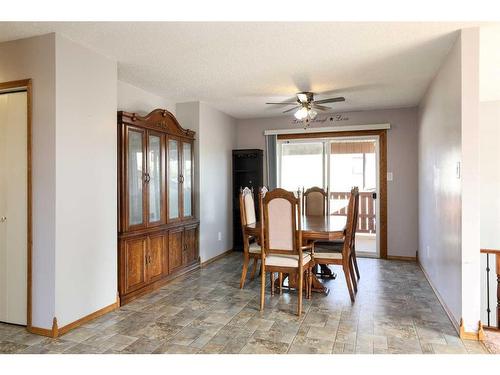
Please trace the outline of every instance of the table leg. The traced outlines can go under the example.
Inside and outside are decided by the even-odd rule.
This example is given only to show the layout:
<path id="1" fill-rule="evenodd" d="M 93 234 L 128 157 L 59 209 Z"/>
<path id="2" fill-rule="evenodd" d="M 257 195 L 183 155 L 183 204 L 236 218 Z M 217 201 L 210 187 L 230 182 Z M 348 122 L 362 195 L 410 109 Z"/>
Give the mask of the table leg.
<path id="1" fill-rule="evenodd" d="M 322 293 L 327 294 L 329 293 L 329 289 L 323 285 L 319 279 L 313 273 L 312 278 L 312 291 L 318 293 Z M 289 274 L 288 276 L 288 286 L 291 288 L 296 288 L 298 283 L 298 279 L 297 274 L 292 274 L 291 278 Z"/>

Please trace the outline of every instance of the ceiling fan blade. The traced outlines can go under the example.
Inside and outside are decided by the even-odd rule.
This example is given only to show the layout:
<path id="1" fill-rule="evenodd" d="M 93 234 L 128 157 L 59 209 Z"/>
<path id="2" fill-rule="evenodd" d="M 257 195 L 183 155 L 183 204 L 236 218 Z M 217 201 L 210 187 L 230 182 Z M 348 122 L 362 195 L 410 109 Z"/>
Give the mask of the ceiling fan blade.
<path id="1" fill-rule="evenodd" d="M 312 105 L 312 106 L 314 109 L 318 109 L 322 111 L 328 111 L 333 109 L 330 107 L 325 106 L 316 104 L 316 103 L 315 101 Z"/>
<path id="2" fill-rule="evenodd" d="M 341 102 L 345 101 L 345 98 L 343 97 L 335 97 L 337 98 L 332 98 L 320 100 L 316 100 L 315 103 L 318 104 L 330 103 L 337 102 Z"/>
<path id="3" fill-rule="evenodd" d="M 268 102 L 264 104 L 280 105 L 297 105 L 297 101 L 292 101 L 294 102 Z"/>
<path id="4" fill-rule="evenodd" d="M 297 106 L 292 108 L 291 108 L 287 110 L 283 111 L 283 113 L 287 113 L 297 109 L 301 108 L 301 106 Z"/>

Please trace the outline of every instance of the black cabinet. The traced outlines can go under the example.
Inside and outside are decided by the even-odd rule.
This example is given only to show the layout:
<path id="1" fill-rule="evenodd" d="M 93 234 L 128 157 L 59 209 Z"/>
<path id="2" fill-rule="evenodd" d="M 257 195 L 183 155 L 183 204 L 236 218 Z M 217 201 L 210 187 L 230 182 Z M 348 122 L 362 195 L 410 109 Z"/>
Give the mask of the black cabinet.
<path id="1" fill-rule="evenodd" d="M 254 200 L 256 204 L 256 209 L 258 209 L 258 192 L 259 188 L 263 186 L 263 150 L 257 149 L 244 149 L 240 150 L 232 150 L 232 157 L 233 179 L 233 249 L 241 251 L 243 247 L 240 216 L 239 197 L 240 188 L 246 187 L 253 188 L 254 192 Z M 256 211 L 258 219 L 258 210 Z"/>

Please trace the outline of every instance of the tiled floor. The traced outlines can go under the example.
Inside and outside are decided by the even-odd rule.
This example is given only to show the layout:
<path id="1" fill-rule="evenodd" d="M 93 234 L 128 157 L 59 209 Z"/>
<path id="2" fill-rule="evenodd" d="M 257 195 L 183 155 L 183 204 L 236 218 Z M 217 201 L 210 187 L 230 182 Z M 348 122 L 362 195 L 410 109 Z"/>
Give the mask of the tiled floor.
<path id="1" fill-rule="evenodd" d="M 315 293 L 310 301 L 306 299 L 302 318 L 296 316 L 296 292 L 272 296 L 267 294 L 265 311 L 260 312 L 258 308 L 259 281 L 248 282 L 244 290 L 238 288 L 242 254 L 234 253 L 201 270 L 176 280 L 161 289 L 68 333 L 56 340 L 28 334 L 23 328 L 0 324 L 0 353 L 486 353 L 485 347 L 478 342 L 460 340 L 421 271 L 415 263 L 360 258 L 361 277 L 356 302 L 351 305 L 341 271 L 337 279 L 325 282 L 332 292 L 327 296 Z"/>

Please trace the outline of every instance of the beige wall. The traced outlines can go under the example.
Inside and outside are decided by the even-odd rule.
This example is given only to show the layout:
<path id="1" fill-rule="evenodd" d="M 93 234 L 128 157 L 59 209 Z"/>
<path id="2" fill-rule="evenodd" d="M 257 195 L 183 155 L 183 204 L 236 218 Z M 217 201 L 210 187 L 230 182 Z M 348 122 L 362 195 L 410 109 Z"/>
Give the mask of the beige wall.
<path id="1" fill-rule="evenodd" d="M 115 62 L 55 34 L 40 36 L 0 44 L 0 82 L 30 78 L 33 80 L 33 133 L 32 137 L 33 205 L 33 293 L 32 304 L 33 326 L 50 329 L 56 316 L 60 327 L 115 302 L 117 293 L 116 226 L 116 109 L 117 71 Z"/>
<path id="2" fill-rule="evenodd" d="M 463 29 L 454 45 L 431 84 L 419 108 L 419 259 L 422 266 L 446 307 L 452 315 L 455 326 L 463 318 L 466 331 L 476 332 L 480 314 L 480 265 L 479 258 L 480 236 L 480 205 L 479 158 L 480 154 L 479 139 L 479 29 Z"/>
<path id="3" fill-rule="evenodd" d="M 175 103 L 172 102 L 164 98 L 154 94 L 123 81 L 117 81 L 118 109 L 129 112 L 135 112 L 142 115 L 146 114 L 157 108 L 166 109 L 175 115 Z"/>
<path id="4" fill-rule="evenodd" d="M 33 245 L 32 273 L 33 281 L 32 312 L 32 322 L 34 326 L 51 328 L 55 309 L 55 192 L 55 163 L 56 153 L 55 142 L 56 120 L 55 71 L 55 34 L 49 34 L 43 36 L 7 42 L 0 44 L 0 82 L 26 79 L 31 77 L 33 86 L 32 149 Z"/>
<path id="5" fill-rule="evenodd" d="M 114 303 L 117 295 L 117 139 L 116 128 L 117 88 L 117 66 L 116 62 L 56 34 L 56 193 L 56 306 L 55 313 L 60 327 L 72 322 Z"/>
<path id="6" fill-rule="evenodd" d="M 321 123 L 314 126 L 321 127 L 332 125 L 357 125 L 381 123 L 391 123 L 391 128 L 388 132 L 387 140 L 388 156 L 388 171 L 393 173 L 393 181 L 388 181 L 388 255 L 395 256 L 415 257 L 418 246 L 418 224 L 417 151 L 417 108 L 405 108 L 403 109 L 364 111 L 342 113 L 350 120 Z M 241 149 L 248 148 L 264 149 L 265 143 L 263 134 L 265 130 L 276 129 L 288 129 L 299 126 L 293 124 L 293 115 L 279 117 L 242 120 L 237 120 L 237 148 Z M 320 118 L 325 116 L 320 114 Z"/>
<path id="7" fill-rule="evenodd" d="M 453 315 L 456 323 L 460 320 L 461 314 L 461 183 L 456 174 L 457 163 L 461 161 L 461 48 L 459 39 L 442 65 L 422 101 L 419 112 L 419 233 L 419 260 L 447 307 Z"/>
<path id="8" fill-rule="evenodd" d="M 493 101 L 489 102 L 480 102 L 480 182 L 481 186 L 480 197 L 480 224 L 481 248 L 494 249 L 500 249 L 500 172 L 499 164 L 500 158 L 500 118 L 500 101 Z M 481 322 L 487 323 L 487 304 L 486 271 L 486 255 L 481 255 L 481 285 L 482 289 L 481 296 Z M 493 255 L 490 255 L 490 285 L 496 285 L 496 275 L 497 271 Z M 496 301 L 496 288 L 490 287 L 490 301 Z M 496 309 L 492 307 L 490 319 L 491 323 L 496 321 Z"/>
<path id="9" fill-rule="evenodd" d="M 205 103 L 197 102 L 189 102 L 187 103 L 178 103 L 176 107 L 177 119 L 183 127 L 196 131 L 195 151 L 196 159 L 195 178 L 196 214 L 200 221 L 200 255 L 202 263 L 232 248 L 232 187 L 231 152 L 236 146 L 236 120 L 220 111 L 216 110 Z"/>

